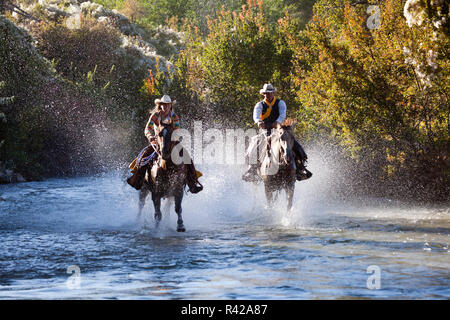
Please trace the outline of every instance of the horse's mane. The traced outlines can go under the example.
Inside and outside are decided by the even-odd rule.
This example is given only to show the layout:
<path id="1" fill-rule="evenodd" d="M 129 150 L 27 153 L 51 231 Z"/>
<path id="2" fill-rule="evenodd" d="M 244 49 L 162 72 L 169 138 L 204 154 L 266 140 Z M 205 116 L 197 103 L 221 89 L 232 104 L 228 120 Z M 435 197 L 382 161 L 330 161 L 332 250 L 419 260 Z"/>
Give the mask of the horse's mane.
<path id="1" fill-rule="evenodd" d="M 295 125 L 296 121 L 296 119 L 291 118 L 287 118 L 282 122 L 281 126 L 283 129 L 287 129 L 293 136 L 293 125 Z M 277 130 L 273 130 L 270 136 L 265 139 L 269 138 L 273 140 L 272 141 L 281 139 L 280 138 L 280 132 Z M 268 144 L 266 143 L 263 148 L 259 158 L 262 163 L 264 159 L 267 151 Z"/>
<path id="2" fill-rule="evenodd" d="M 281 126 L 285 128 L 291 127 L 296 124 L 296 119 L 290 118 L 285 119 L 282 123 Z"/>

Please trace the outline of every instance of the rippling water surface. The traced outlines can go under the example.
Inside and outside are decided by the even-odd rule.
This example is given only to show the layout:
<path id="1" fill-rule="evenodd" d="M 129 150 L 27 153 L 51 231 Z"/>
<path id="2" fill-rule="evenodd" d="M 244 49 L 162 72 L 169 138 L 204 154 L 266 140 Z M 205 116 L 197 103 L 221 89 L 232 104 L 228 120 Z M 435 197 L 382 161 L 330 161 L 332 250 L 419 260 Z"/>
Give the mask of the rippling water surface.
<path id="1" fill-rule="evenodd" d="M 137 192 L 123 182 L 125 178 L 117 173 L 88 177 L 50 180 L 0 186 L 0 299 L 174 299 L 405 299 L 450 299 L 449 256 L 450 210 L 446 208 L 421 208 L 372 199 L 362 202 L 337 203 L 328 199 L 317 186 L 319 179 L 312 179 L 297 185 L 293 213 L 284 212 L 284 201 L 273 211 L 265 209 L 262 187 L 253 188 L 239 181 L 238 176 L 217 172 L 204 175 L 205 190 L 196 195 L 187 194 L 183 203 L 183 215 L 187 232 L 176 233 L 176 215 L 172 209 L 166 212 L 159 228 L 155 229 L 153 222 L 153 208 L 150 200 L 145 207 L 146 216 L 136 221 Z M 368 289 L 367 280 L 374 273 L 366 271 L 370 265 L 380 269 L 380 289 Z M 79 277 L 67 272 L 69 266 L 77 266 L 80 272 Z"/>

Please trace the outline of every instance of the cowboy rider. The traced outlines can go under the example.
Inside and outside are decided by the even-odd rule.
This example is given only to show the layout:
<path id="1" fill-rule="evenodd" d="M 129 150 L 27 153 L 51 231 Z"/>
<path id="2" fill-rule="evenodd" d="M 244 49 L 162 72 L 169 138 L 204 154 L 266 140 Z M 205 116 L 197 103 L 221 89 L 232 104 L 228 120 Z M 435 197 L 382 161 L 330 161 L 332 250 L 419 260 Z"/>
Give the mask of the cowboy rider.
<path id="1" fill-rule="evenodd" d="M 175 130 L 180 128 L 180 120 L 173 110 L 173 104 L 175 104 L 176 100 L 172 101 L 168 95 L 164 95 L 161 99 L 155 99 L 155 107 L 152 111 L 149 119 L 145 128 L 144 133 L 150 144 L 156 148 L 157 142 L 156 131 L 160 124 L 172 124 L 174 129 Z"/>
<path id="2" fill-rule="evenodd" d="M 256 104 L 253 111 L 253 120 L 263 132 L 254 137 L 251 142 L 247 154 L 248 159 L 250 155 L 254 155 L 260 145 L 264 140 L 264 135 L 270 136 L 272 128 L 278 129 L 286 118 L 286 104 L 283 100 L 275 98 L 276 87 L 275 89 L 272 84 L 269 83 L 264 85 L 259 94 L 264 95 L 264 99 Z M 293 148 L 296 165 L 296 177 L 298 181 L 304 180 L 311 177 L 312 173 L 305 168 L 305 163 L 307 159 L 307 156 L 301 145 L 294 139 L 294 144 Z M 256 181 L 258 175 L 257 173 L 258 163 L 250 163 L 246 173 L 242 176 L 242 180 L 250 182 Z"/>
<path id="3" fill-rule="evenodd" d="M 162 124 L 172 125 L 174 130 L 180 129 L 180 120 L 177 114 L 173 110 L 173 106 L 176 102 L 176 100 L 172 101 L 168 95 L 163 95 L 163 98 L 155 100 L 155 107 L 152 111 L 149 119 L 145 128 L 144 133 L 150 145 L 147 147 L 150 151 L 146 151 L 144 156 L 153 153 L 156 149 L 158 145 L 156 134 L 159 126 Z M 197 172 L 191 159 L 188 163 L 185 163 L 187 170 L 187 184 L 191 193 L 199 193 L 203 188 L 197 179 Z"/>

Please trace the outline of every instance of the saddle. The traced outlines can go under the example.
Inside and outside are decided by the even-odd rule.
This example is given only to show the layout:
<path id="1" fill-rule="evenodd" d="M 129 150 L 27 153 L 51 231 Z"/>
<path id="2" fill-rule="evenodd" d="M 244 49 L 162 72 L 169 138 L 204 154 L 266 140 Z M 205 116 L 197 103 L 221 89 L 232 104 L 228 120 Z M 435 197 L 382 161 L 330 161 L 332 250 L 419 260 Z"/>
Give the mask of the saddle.
<path id="1" fill-rule="evenodd" d="M 133 175 L 127 179 L 127 183 L 137 190 L 141 189 L 146 177 L 146 174 L 148 174 L 147 182 L 149 183 L 151 188 L 156 184 L 158 173 L 162 170 L 167 170 L 167 162 L 160 156 L 161 152 L 158 150 L 158 146 L 149 145 L 141 151 L 139 155 L 129 166 Z M 188 165 L 184 165 L 186 170 L 186 182 L 189 187 L 189 190 L 193 193 L 197 193 L 204 188 L 198 180 L 203 174 L 195 169 L 193 163 Z"/>
<path id="2" fill-rule="evenodd" d="M 157 154 L 153 147 L 150 145 L 141 150 L 141 151 L 137 158 L 136 157 L 129 166 L 133 175 L 127 179 L 127 183 L 131 186 L 137 190 L 140 190 L 143 184 L 145 177 L 147 166 L 154 159 Z"/>

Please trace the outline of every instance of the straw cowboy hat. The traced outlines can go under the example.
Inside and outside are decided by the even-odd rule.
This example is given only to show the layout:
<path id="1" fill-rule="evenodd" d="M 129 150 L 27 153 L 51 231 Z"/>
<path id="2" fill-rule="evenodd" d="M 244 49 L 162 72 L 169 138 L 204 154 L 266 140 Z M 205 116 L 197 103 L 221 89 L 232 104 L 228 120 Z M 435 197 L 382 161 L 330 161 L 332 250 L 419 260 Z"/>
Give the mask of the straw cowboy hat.
<path id="1" fill-rule="evenodd" d="M 171 100 L 170 96 L 166 95 L 162 95 L 164 96 L 160 99 L 155 99 L 155 105 L 164 104 L 162 103 L 167 104 L 175 104 L 176 102 L 176 100 Z"/>
<path id="2" fill-rule="evenodd" d="M 269 84 L 264 84 L 263 89 L 260 90 L 260 94 L 262 95 L 266 93 L 272 92 L 276 92 L 277 91 L 276 88 L 274 88 L 272 84 L 268 83 Z"/>

